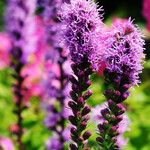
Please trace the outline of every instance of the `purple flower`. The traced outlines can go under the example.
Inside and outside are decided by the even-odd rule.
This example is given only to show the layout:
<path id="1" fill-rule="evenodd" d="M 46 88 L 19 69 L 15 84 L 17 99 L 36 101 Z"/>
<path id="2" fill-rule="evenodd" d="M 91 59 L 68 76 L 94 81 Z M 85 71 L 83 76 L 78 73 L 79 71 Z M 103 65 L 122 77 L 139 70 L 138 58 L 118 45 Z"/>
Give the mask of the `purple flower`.
<path id="1" fill-rule="evenodd" d="M 101 11 L 101 8 L 97 9 L 97 5 L 91 0 L 86 0 L 88 1 L 82 0 L 71 0 L 69 4 L 64 4 L 60 13 L 61 18 L 62 22 L 62 32 L 64 40 L 64 42 L 68 48 L 70 53 L 71 58 L 74 62 L 78 62 L 78 63 L 84 58 L 82 57 L 86 57 L 90 60 L 90 56 L 95 50 L 99 49 L 99 43 L 98 45 L 99 40 L 100 34 L 99 34 L 103 25 L 99 15 L 99 11 Z"/>
<path id="2" fill-rule="evenodd" d="M 142 67 L 144 60 L 145 56 L 143 52 L 144 51 L 144 47 L 143 47 L 145 43 L 142 36 L 141 32 L 137 26 L 132 23 L 131 19 L 127 20 L 121 20 L 118 19 L 113 22 L 112 28 L 107 31 L 107 32 L 101 43 L 103 43 L 102 48 L 103 49 L 98 52 L 97 50 L 97 54 L 94 54 L 99 56 L 99 59 L 95 59 L 93 56 L 95 67 L 97 63 L 96 71 L 97 69 L 98 71 L 101 66 L 101 62 L 105 62 L 106 66 L 106 67 L 110 72 L 115 71 L 119 74 L 120 74 L 124 73 L 128 75 L 128 79 L 130 84 L 135 85 L 139 83 L 140 83 L 139 76 L 140 73 L 142 72 L 143 66 Z"/>
<path id="3" fill-rule="evenodd" d="M 61 142 L 59 140 L 57 136 L 54 136 L 52 137 L 47 141 L 46 146 L 47 150 L 61 150 L 61 149 L 63 146 Z"/>
<path id="4" fill-rule="evenodd" d="M 50 112 L 46 117 L 44 121 L 45 126 L 50 129 L 56 126 L 60 118 L 60 114 L 58 113 L 56 113 Z"/>
<path id="5" fill-rule="evenodd" d="M 86 0 L 71 0 L 69 4 L 64 4 L 60 12 L 60 18 L 62 22 L 62 34 L 64 45 L 68 46 L 69 56 L 71 57 L 72 63 L 71 67 L 73 71 L 73 75 L 70 76 L 69 79 L 71 83 L 71 89 L 70 95 L 72 100 L 68 102 L 68 105 L 72 111 L 72 115 L 68 117 L 70 122 L 73 126 L 70 131 L 71 133 L 70 137 L 74 143 L 70 144 L 70 150 L 79 149 L 87 149 L 86 144 L 91 135 L 90 131 L 85 131 L 89 118 L 89 113 L 91 109 L 86 103 L 87 99 L 92 95 L 92 91 L 87 88 L 91 85 L 90 78 L 89 78 L 92 73 L 92 67 L 90 62 L 92 53 L 98 50 L 99 46 L 98 42 L 101 34 L 100 33 L 102 29 L 103 25 L 98 11 L 101 11 L 101 9 L 97 9 L 97 5 L 93 1 L 89 0 L 85 1 Z"/>
<path id="6" fill-rule="evenodd" d="M 25 106 L 24 100 L 26 96 L 25 94 L 27 90 L 24 87 L 25 78 L 22 74 L 22 72 L 26 63 L 28 62 L 29 56 L 32 53 L 36 50 L 35 44 L 36 44 L 35 31 L 35 20 L 34 16 L 35 6 L 35 1 L 27 0 L 9 0 L 7 4 L 6 13 L 6 28 L 9 35 L 11 39 L 12 45 L 12 47 L 10 51 L 11 65 L 13 69 L 13 76 L 15 80 L 15 83 L 13 83 L 14 101 L 16 105 L 15 112 L 17 118 L 18 134 L 16 134 L 18 145 L 18 149 L 24 149 L 24 146 L 22 142 L 23 129 L 22 124 L 23 120 L 22 115 L 23 110 L 28 107 Z"/>
<path id="7" fill-rule="evenodd" d="M 35 51 L 36 49 L 36 45 L 37 39 L 35 35 L 35 23 L 34 18 L 35 4 L 35 0 L 32 1 L 28 0 L 24 1 L 20 0 L 11 0 L 9 1 L 8 2 L 6 12 L 6 28 L 12 40 L 12 43 L 15 50 L 13 51 L 19 51 L 19 48 L 22 52 L 22 56 L 20 56 L 22 61 L 25 62 L 27 62 L 29 58 L 29 55 Z M 18 52 L 12 52 L 13 54 Z"/>

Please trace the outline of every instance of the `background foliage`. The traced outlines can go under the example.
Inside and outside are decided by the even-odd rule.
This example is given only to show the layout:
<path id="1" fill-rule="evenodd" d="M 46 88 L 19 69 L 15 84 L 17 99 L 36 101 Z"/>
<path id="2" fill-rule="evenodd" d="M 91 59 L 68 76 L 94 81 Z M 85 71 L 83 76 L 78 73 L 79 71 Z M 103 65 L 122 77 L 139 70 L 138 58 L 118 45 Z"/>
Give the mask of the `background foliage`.
<path id="1" fill-rule="evenodd" d="M 129 138 L 128 145 L 123 150 L 150 150 L 150 77 L 150 39 L 146 38 L 146 49 L 145 53 L 147 54 L 146 62 L 144 66 L 144 70 L 141 76 L 142 84 L 132 89 L 131 90 L 131 95 L 128 99 L 125 104 L 127 107 L 129 118 L 130 116 L 131 123 L 130 125 L 131 129 L 125 136 Z M 43 124 L 44 112 L 41 108 L 40 101 L 38 98 L 32 98 L 30 108 L 23 113 L 24 120 L 23 125 L 27 129 L 23 138 L 23 142 L 25 143 L 28 150 L 45 150 L 45 142 L 51 133 L 45 128 Z M 9 126 L 17 120 L 14 114 L 13 115 L 14 106 L 12 98 L 11 83 L 12 83 L 11 70 L 7 68 L 8 69 L 0 70 L 0 136 L 12 137 L 9 131 Z M 145 22 L 142 16 L 142 0 L 100 0 L 100 5 L 103 5 L 105 12 L 104 18 L 106 23 L 110 23 L 113 17 L 117 16 L 118 17 L 130 17 L 135 18 L 135 22 L 141 27 L 144 32 L 145 28 Z M 102 103 L 105 100 L 103 95 L 101 94 L 104 87 L 103 80 L 96 75 L 93 75 L 92 80 L 94 84 L 92 86 L 94 93 L 89 102 L 90 106 L 95 106 Z M 6 2 L 4 0 L 0 0 L 0 30 L 3 30 L 3 25 L 4 23 L 2 17 Z M 96 134 L 90 138 L 90 143 L 94 150 L 96 148 L 94 141 Z M 95 132 L 94 125 L 93 123 L 89 123 L 89 128 Z"/>

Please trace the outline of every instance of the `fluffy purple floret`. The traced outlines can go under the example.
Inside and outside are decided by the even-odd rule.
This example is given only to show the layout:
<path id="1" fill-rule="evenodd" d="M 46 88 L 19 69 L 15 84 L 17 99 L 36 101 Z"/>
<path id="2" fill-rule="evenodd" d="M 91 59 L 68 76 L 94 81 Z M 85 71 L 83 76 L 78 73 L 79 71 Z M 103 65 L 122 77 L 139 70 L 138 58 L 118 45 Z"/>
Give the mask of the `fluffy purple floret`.
<path id="1" fill-rule="evenodd" d="M 81 58 L 85 57 L 89 58 L 91 54 L 92 53 L 97 49 L 99 48 L 98 42 L 100 34 L 97 34 L 101 31 L 101 27 L 103 24 L 99 15 L 99 11 L 101 11 L 101 8 L 97 10 L 97 5 L 91 0 L 86 0 L 88 1 L 82 0 L 71 0 L 69 4 L 64 4 L 60 13 L 63 25 L 62 28 L 62 32 L 64 40 L 64 42 L 67 46 L 69 50 L 72 61 L 80 63 L 79 62 L 83 59 Z"/>
<path id="2" fill-rule="evenodd" d="M 135 85 L 139 83 L 140 83 L 139 76 L 140 73 L 142 72 L 143 66 L 142 67 L 144 60 L 145 56 L 143 52 L 144 52 L 144 45 L 145 43 L 142 36 L 141 32 L 137 26 L 133 24 L 133 23 L 130 18 L 129 20 L 117 20 L 113 22 L 113 24 L 112 28 L 108 31 L 107 32 L 106 37 L 101 41 L 99 42 L 103 43 L 102 48 L 103 50 L 96 54 L 94 55 L 98 55 L 99 59 L 95 59 L 98 57 L 92 58 L 96 61 L 93 61 L 95 66 L 98 71 L 101 66 L 101 62 L 105 62 L 107 70 L 108 69 L 112 72 L 116 72 L 119 74 L 125 73 L 130 81 L 130 84 Z M 103 51 L 103 53 L 100 52 Z"/>

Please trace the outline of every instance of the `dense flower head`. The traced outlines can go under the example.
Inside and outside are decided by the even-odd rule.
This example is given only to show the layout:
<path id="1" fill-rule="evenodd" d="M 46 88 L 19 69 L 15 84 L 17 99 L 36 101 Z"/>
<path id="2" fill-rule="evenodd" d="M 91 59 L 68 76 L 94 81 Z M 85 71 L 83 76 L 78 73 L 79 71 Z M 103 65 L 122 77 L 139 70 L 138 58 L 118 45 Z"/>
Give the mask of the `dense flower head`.
<path id="1" fill-rule="evenodd" d="M 33 16 L 34 15 L 35 7 L 35 0 L 31 1 L 31 0 L 22 1 L 24 0 L 9 0 L 8 3 L 6 11 L 6 28 L 12 40 L 13 47 L 15 47 L 16 51 L 19 49 L 21 49 L 23 53 L 22 58 L 23 61 L 28 61 L 28 57 L 30 54 L 31 53 L 35 51 L 36 40 L 37 40 L 35 35 L 34 34 L 35 24 Z"/>
<path id="2" fill-rule="evenodd" d="M 116 73 L 121 75 L 123 73 L 128 75 L 130 82 L 130 84 L 134 85 L 139 83 L 139 75 L 141 72 L 143 67 L 142 66 L 144 59 L 145 56 L 143 52 L 144 50 L 144 41 L 142 35 L 137 26 L 135 26 L 131 20 L 132 19 L 126 20 L 115 19 L 112 28 L 110 28 L 106 35 L 106 36 L 103 41 L 100 42 L 103 43 L 103 53 L 100 57 L 99 61 L 104 62 L 107 69 L 111 72 L 116 72 Z M 96 60 L 95 65 L 97 62 L 97 68 L 95 69 L 99 70 L 101 63 Z"/>
<path id="3" fill-rule="evenodd" d="M 123 136 L 123 135 L 125 132 L 130 130 L 129 125 L 130 125 L 130 121 L 127 115 L 128 114 L 122 114 L 122 120 L 123 121 L 119 122 L 117 132 L 118 130 L 119 134 L 117 137 L 117 142 L 116 142 L 117 144 L 120 148 L 126 145 L 126 144 L 128 140 L 129 139 L 125 139 Z M 92 109 L 92 110 L 91 114 L 94 122 L 96 122 L 96 124 L 102 124 L 106 121 L 100 112 L 105 109 L 108 108 L 108 104 L 105 102 L 106 103 L 101 103 L 103 104 L 99 105 Z"/>
<path id="4" fill-rule="evenodd" d="M 82 0 L 71 0 L 69 4 L 64 4 L 61 10 L 60 15 L 63 24 L 62 27 L 62 32 L 64 40 L 64 42 L 68 48 L 70 53 L 71 59 L 75 62 L 79 62 L 84 58 L 82 57 L 86 57 L 90 59 L 90 55 L 97 49 L 99 48 L 98 41 L 100 34 L 97 34 L 101 31 L 101 27 L 103 24 L 99 15 L 99 11 L 103 10 L 101 8 L 97 9 L 97 5 L 91 0 L 86 0 L 88 1 Z"/>
<path id="5" fill-rule="evenodd" d="M 150 6 L 150 0 L 143 0 L 143 9 L 142 13 L 145 18 L 147 22 L 147 28 L 150 32 L 150 8 L 149 10 Z"/>

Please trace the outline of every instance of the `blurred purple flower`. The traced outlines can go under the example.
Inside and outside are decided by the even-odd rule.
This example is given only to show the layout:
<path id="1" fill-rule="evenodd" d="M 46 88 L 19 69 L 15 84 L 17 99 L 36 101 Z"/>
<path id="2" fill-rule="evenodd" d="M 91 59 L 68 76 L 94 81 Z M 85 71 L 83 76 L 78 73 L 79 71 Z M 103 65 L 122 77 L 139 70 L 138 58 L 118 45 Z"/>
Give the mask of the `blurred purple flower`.
<path id="1" fill-rule="evenodd" d="M 6 29 L 8 32 L 12 41 L 13 47 L 16 48 L 15 50 L 16 52 L 17 50 L 17 48 L 22 50 L 22 54 L 21 58 L 23 62 L 27 62 L 29 58 L 29 55 L 35 51 L 36 49 L 36 45 L 37 39 L 35 35 L 34 36 L 35 30 L 35 23 L 34 18 L 35 4 L 35 0 L 32 1 L 28 0 L 24 1 L 20 0 L 9 0 L 7 4 L 6 15 Z"/>
<path id="2" fill-rule="evenodd" d="M 50 138 L 49 139 L 46 144 L 46 146 L 47 150 L 61 150 L 61 149 L 63 146 L 61 142 L 60 141 L 56 135 L 56 137 L 54 136 Z"/>
<path id="3" fill-rule="evenodd" d="M 67 55 L 64 47 L 60 44 L 59 39 L 60 33 L 59 35 L 61 23 L 58 18 L 58 11 L 63 2 L 62 0 L 45 0 L 43 1 L 38 1 L 38 8 L 42 7 L 43 11 L 40 15 L 43 19 L 46 34 L 45 39 L 47 43 L 47 48 L 45 56 L 45 69 L 44 78 L 42 82 L 43 87 L 44 91 L 43 95 L 44 105 L 48 105 L 46 106 L 52 109 L 46 109 L 46 117 L 44 122 L 47 127 L 56 134 L 57 138 L 54 138 L 56 142 L 56 145 L 50 144 L 49 148 L 47 149 L 54 149 L 56 150 L 63 149 L 64 145 L 64 143 L 66 140 L 64 136 L 63 137 L 63 133 L 66 129 L 66 118 L 70 113 L 67 108 L 66 103 L 66 101 L 68 98 L 69 91 L 68 76 L 70 68 L 69 63 L 67 60 Z"/>

